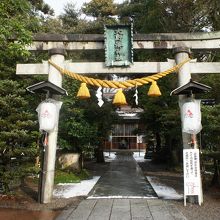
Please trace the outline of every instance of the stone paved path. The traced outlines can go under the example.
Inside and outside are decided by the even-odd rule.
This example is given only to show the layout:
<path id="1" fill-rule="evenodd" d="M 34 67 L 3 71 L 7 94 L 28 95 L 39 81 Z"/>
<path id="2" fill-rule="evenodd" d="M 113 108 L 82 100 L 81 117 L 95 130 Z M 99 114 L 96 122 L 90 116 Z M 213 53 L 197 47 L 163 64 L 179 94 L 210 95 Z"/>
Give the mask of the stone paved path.
<path id="1" fill-rule="evenodd" d="M 156 198 L 156 194 L 150 184 L 143 175 L 141 170 L 132 155 L 119 154 L 111 164 L 109 169 L 100 179 L 91 192 L 89 197 L 86 200 L 82 201 L 76 209 L 74 207 L 64 211 L 55 219 L 60 220 L 148 220 L 186 220 L 182 213 L 177 210 L 171 203 Z M 146 199 L 150 197 L 150 198 L 154 197 L 156 199 Z"/>
<path id="2" fill-rule="evenodd" d="M 115 198 L 132 198 L 130 197 L 141 198 L 145 197 L 148 198 L 158 198 L 155 192 L 150 184 L 143 174 L 141 169 L 137 163 L 134 159 L 131 153 L 127 155 L 125 151 L 125 153 L 117 154 L 116 159 L 110 163 L 109 169 L 99 180 L 89 195 L 89 198 L 97 198 L 101 197 L 104 198 L 108 197 Z"/>
<path id="3" fill-rule="evenodd" d="M 89 199 L 82 201 L 79 205 L 76 210 L 70 209 L 63 212 L 56 220 L 186 220 L 182 213 L 175 207 L 168 202 L 157 199 Z"/>

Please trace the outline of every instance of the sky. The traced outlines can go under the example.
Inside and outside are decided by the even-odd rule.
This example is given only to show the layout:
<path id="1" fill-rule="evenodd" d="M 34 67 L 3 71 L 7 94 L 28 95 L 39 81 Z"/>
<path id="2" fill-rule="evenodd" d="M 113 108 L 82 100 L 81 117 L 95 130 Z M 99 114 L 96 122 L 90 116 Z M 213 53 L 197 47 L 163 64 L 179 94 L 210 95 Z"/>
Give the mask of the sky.
<path id="1" fill-rule="evenodd" d="M 63 11 L 63 7 L 68 3 L 73 3 L 77 5 L 75 6 L 79 9 L 83 4 L 83 3 L 87 3 L 91 1 L 92 0 L 44 0 L 44 2 L 48 4 L 54 9 L 55 13 L 56 16 L 60 15 Z M 125 0 L 114 0 L 115 3 L 120 3 L 124 1 Z"/>

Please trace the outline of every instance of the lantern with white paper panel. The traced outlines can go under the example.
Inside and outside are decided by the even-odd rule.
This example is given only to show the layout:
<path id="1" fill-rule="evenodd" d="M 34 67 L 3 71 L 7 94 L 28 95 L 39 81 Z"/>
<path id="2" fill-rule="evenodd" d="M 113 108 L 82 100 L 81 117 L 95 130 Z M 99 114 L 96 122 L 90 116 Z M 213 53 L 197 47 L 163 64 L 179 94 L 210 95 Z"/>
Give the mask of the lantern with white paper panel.
<path id="1" fill-rule="evenodd" d="M 38 107 L 37 109 L 39 122 L 39 130 L 41 131 L 45 131 L 49 132 L 53 130 L 55 127 L 57 119 L 57 108 L 56 104 L 49 102 L 42 102 Z"/>
<path id="2" fill-rule="evenodd" d="M 202 128 L 201 121 L 201 117 L 200 104 L 201 100 L 192 100 L 184 103 L 182 103 L 182 116 L 183 128 L 183 132 L 191 134 L 196 134 L 200 132 Z"/>
<path id="3" fill-rule="evenodd" d="M 36 110 L 38 113 L 38 118 L 40 127 L 39 130 L 41 131 L 45 131 L 49 132 L 53 130 L 57 124 L 58 119 L 59 115 L 59 111 L 61 107 L 62 103 L 61 101 L 57 101 L 51 98 L 48 98 L 54 95 L 68 95 L 67 91 L 64 89 L 48 81 L 43 81 L 36 84 L 27 87 L 26 90 L 32 93 L 35 93 L 46 94 L 47 99 L 39 104 L 39 105 Z"/>
<path id="4" fill-rule="evenodd" d="M 200 132 L 202 128 L 201 121 L 201 117 L 200 104 L 201 100 L 195 100 L 193 95 L 207 92 L 212 88 L 208 86 L 197 82 L 191 79 L 189 82 L 184 85 L 177 88 L 171 92 L 171 95 L 185 95 L 184 99 L 181 99 L 180 103 L 182 124 L 182 131 L 186 133 L 192 134 L 196 134 Z"/>

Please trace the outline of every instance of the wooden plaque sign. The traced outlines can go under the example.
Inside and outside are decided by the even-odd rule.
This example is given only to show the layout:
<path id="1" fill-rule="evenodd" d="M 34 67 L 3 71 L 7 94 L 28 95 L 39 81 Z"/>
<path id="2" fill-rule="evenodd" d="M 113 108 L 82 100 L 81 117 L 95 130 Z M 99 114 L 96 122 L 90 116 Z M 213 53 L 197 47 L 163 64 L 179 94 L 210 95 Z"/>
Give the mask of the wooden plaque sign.
<path id="1" fill-rule="evenodd" d="M 105 60 L 106 66 L 129 66 L 132 62 L 133 64 L 133 43 L 132 45 L 133 40 L 132 25 L 117 25 L 115 26 L 105 26 Z"/>

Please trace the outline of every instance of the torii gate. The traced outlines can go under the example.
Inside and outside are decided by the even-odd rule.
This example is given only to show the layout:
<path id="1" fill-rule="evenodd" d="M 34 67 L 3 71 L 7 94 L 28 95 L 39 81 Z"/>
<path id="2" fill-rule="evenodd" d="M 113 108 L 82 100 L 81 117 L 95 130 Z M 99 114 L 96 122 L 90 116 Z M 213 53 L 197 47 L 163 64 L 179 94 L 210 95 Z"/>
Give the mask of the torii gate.
<path id="1" fill-rule="evenodd" d="M 174 60 L 169 60 L 166 62 L 135 62 L 129 67 L 106 67 L 104 62 L 83 62 L 77 63 L 65 61 L 65 51 L 92 50 L 104 50 L 104 36 L 101 34 L 89 34 L 85 35 L 79 34 L 64 35 L 56 34 L 41 34 L 35 36 L 33 42 L 27 49 L 31 51 L 49 51 L 50 59 L 55 63 L 61 67 L 80 74 L 112 74 L 114 73 L 133 74 L 137 73 L 150 74 L 156 73 L 164 71 L 189 58 L 190 50 L 220 50 L 220 32 L 211 32 L 209 33 L 175 33 L 137 34 L 134 35 L 133 48 L 136 50 L 142 49 L 149 50 L 156 50 L 161 49 L 172 50 L 174 53 Z M 41 193 L 42 203 L 48 203 L 51 201 L 52 197 L 54 182 L 54 174 L 56 153 L 57 137 L 57 127 L 54 131 L 49 133 L 48 146 L 46 149 L 44 161 L 46 161 L 43 170 L 45 174 L 44 183 L 44 188 Z M 191 74 L 210 73 L 220 73 L 220 62 L 196 62 L 196 60 L 192 60 L 184 65 L 178 70 L 178 81 L 180 86 L 184 85 L 189 82 L 191 78 Z M 52 66 L 46 61 L 40 64 L 17 64 L 16 74 L 21 75 L 48 74 L 48 81 L 62 88 L 62 75 Z M 182 132 L 183 146 L 184 149 L 189 149 L 190 135 Z M 184 99 L 185 97 L 181 95 L 180 99 Z"/>

